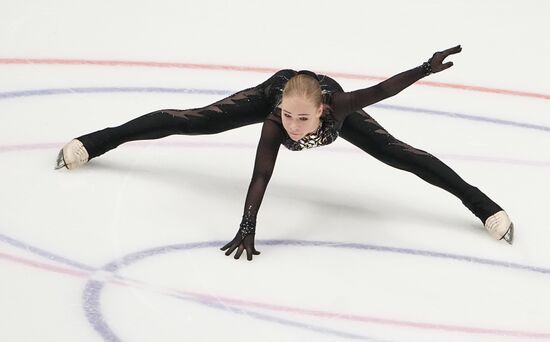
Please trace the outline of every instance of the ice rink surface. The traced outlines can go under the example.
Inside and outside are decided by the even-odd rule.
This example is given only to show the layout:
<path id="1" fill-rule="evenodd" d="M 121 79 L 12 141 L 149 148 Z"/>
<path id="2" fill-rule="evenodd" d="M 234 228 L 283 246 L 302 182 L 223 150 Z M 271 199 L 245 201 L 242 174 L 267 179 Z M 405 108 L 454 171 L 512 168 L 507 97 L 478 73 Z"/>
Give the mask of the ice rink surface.
<path id="1" fill-rule="evenodd" d="M 137 1 L 5 1 L 0 6 L 0 341 L 343 341 L 550 341 L 550 179 L 550 47 L 548 41 L 550 6 L 549 1 Z M 250 178 L 261 125 L 253 125 L 211 136 L 174 136 L 159 140 L 125 144 L 77 170 L 52 170 L 58 150 L 70 139 L 159 109 L 200 107 L 261 82 L 281 68 L 306 69 L 333 76 L 347 91 L 365 87 L 425 62 L 432 53 L 461 43 L 463 52 L 450 58 L 454 67 L 422 80 L 394 97 L 365 109 L 396 138 L 434 154 L 505 208 L 517 227 L 514 246 L 492 240 L 479 222 L 458 199 L 408 173 L 386 166 L 342 139 L 328 146 L 301 152 L 281 151 L 258 217 L 256 240 L 261 254 L 251 262 L 227 257 L 219 250 L 237 231 Z"/>

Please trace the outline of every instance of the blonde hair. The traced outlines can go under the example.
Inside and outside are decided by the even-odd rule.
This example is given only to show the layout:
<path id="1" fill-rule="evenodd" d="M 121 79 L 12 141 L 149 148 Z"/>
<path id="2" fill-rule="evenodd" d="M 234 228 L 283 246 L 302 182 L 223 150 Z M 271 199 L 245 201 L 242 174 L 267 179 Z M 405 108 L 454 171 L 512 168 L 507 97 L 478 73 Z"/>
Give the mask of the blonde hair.
<path id="1" fill-rule="evenodd" d="M 323 98 L 319 81 L 311 76 L 304 74 L 297 74 L 289 79 L 286 84 L 283 90 L 283 97 L 287 96 L 290 97 L 301 97 L 306 99 L 311 102 L 317 107 L 321 106 L 323 102 Z"/>

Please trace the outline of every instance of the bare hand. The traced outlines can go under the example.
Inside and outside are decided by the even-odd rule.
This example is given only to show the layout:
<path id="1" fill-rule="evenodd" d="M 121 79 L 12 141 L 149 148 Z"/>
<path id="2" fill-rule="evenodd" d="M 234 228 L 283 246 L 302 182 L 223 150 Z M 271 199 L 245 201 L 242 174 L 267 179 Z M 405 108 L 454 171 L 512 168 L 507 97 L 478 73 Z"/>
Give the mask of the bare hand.
<path id="1" fill-rule="evenodd" d="M 254 255 L 258 255 L 261 253 L 255 249 L 254 244 L 254 240 L 255 234 L 250 234 L 245 236 L 244 239 L 241 236 L 240 232 L 238 232 L 234 239 L 221 248 L 222 251 L 227 250 L 225 254 L 227 256 L 231 255 L 234 250 L 237 249 L 234 258 L 239 259 L 245 249 L 247 253 L 247 258 L 250 262 Z"/>
<path id="2" fill-rule="evenodd" d="M 449 68 L 453 65 L 453 62 L 448 62 L 443 64 L 444 59 L 448 56 L 452 54 L 456 54 L 462 51 L 461 45 L 457 45 L 457 46 L 441 51 L 434 53 L 432 57 L 428 61 L 431 65 L 432 72 L 435 73 L 442 71 Z"/>

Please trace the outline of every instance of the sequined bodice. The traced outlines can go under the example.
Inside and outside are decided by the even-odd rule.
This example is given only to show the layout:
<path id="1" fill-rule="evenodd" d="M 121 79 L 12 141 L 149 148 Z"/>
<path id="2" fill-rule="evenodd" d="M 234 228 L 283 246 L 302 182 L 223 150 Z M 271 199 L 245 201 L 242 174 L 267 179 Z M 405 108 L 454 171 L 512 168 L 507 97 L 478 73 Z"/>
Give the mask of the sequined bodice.
<path id="1" fill-rule="evenodd" d="M 294 151 L 300 151 L 304 149 L 308 149 L 321 146 L 330 144 L 337 139 L 339 133 L 336 127 L 336 122 L 331 114 L 326 113 L 321 118 L 320 125 L 315 132 L 310 133 L 305 136 L 297 141 L 292 140 L 288 135 L 283 144 L 287 149 Z"/>

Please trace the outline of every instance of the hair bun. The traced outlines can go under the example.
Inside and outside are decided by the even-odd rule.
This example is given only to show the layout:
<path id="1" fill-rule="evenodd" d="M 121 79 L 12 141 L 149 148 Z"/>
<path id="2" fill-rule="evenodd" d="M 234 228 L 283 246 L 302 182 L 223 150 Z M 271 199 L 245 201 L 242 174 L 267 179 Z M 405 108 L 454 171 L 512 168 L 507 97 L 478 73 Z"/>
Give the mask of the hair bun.
<path id="1" fill-rule="evenodd" d="M 297 72 L 297 76 L 299 74 L 309 75 L 308 76 L 312 77 L 318 81 L 319 81 L 319 77 L 315 73 L 308 70 L 301 70 Z"/>

